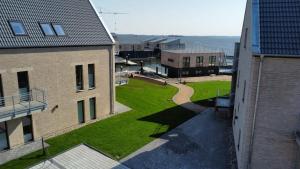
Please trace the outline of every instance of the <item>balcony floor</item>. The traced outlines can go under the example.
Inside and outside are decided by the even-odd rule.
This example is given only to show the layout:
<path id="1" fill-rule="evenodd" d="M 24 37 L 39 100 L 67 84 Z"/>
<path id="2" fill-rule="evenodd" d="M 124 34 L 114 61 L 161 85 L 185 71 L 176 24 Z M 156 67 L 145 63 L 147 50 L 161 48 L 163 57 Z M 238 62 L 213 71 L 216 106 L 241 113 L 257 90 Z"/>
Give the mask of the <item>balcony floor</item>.
<path id="1" fill-rule="evenodd" d="M 41 102 L 35 101 L 31 101 L 29 105 L 29 102 L 22 102 L 18 104 L 15 104 L 15 108 L 12 106 L 10 106 L 0 107 L 0 122 L 2 122 L 10 120 L 17 118 L 26 116 L 34 112 L 38 112 L 41 111 L 46 108 L 46 104 Z"/>

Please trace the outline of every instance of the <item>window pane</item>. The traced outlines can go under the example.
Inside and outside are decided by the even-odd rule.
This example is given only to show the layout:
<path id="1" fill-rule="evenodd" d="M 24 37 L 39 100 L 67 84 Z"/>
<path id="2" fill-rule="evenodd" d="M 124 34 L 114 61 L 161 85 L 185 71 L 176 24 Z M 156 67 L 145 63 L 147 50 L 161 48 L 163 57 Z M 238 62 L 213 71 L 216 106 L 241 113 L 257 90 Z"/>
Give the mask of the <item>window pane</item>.
<path id="1" fill-rule="evenodd" d="M 65 34 L 65 33 L 62 26 L 57 24 L 54 24 L 53 27 L 55 31 L 58 36 L 64 36 Z"/>
<path id="2" fill-rule="evenodd" d="M 15 35 L 27 35 L 27 34 L 24 27 L 23 23 L 18 21 L 11 21 L 10 24 L 11 27 L 13 32 L 14 32 Z"/>
<path id="3" fill-rule="evenodd" d="M 78 120 L 79 124 L 84 123 L 85 119 L 84 121 L 84 101 L 79 101 L 77 102 L 78 116 Z"/>
<path id="4" fill-rule="evenodd" d="M 23 130 L 24 138 L 24 142 L 27 143 L 33 140 L 32 125 L 31 117 L 29 115 L 28 117 L 24 117 L 22 120 Z"/>
<path id="5" fill-rule="evenodd" d="M 76 65 L 76 89 L 79 90 L 83 90 L 83 67 L 82 65 L 78 65 L 77 67 Z"/>
<path id="6" fill-rule="evenodd" d="M 96 98 L 91 98 L 90 101 L 90 116 L 91 120 L 96 119 Z"/>
<path id="7" fill-rule="evenodd" d="M 50 24 L 46 23 L 42 24 L 40 24 L 41 27 L 43 31 L 44 35 L 48 36 L 52 36 L 55 35 L 55 34 Z"/>
<path id="8" fill-rule="evenodd" d="M 94 88 L 95 86 L 95 69 L 94 71 L 95 67 L 94 69 L 94 64 L 89 64 L 88 67 L 88 72 L 89 84 L 89 88 Z"/>
<path id="9" fill-rule="evenodd" d="M 184 57 L 183 60 L 183 67 L 190 67 L 190 58 L 188 57 Z"/>
<path id="10" fill-rule="evenodd" d="M 6 131 L 7 133 L 5 122 L 1 122 L 0 125 L 0 151 L 3 150 L 4 150 L 8 148 L 8 142 L 7 135 Z"/>

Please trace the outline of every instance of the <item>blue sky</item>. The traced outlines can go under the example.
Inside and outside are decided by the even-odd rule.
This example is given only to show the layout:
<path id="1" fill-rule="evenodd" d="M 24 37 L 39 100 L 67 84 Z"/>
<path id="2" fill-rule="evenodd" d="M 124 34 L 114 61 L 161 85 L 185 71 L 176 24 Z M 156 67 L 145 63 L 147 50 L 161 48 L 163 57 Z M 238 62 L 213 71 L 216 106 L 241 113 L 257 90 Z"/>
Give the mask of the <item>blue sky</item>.
<path id="1" fill-rule="evenodd" d="M 240 36 L 243 22 L 246 0 L 92 0 L 98 9 L 104 12 L 125 12 L 129 14 L 115 16 L 113 15 L 102 15 L 106 25 L 107 25 L 111 32 L 115 32 L 115 20 L 117 23 L 117 33 L 136 34 L 159 35 L 168 35 L 172 34 L 181 35 L 191 35 L 212 36 L 216 35 L 229 36 Z"/>

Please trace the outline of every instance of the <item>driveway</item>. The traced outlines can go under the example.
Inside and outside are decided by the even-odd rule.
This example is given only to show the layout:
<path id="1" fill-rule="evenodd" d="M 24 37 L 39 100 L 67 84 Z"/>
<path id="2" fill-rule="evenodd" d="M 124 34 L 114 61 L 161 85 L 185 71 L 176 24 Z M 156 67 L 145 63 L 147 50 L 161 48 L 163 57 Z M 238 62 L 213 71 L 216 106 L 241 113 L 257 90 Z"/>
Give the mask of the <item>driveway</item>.
<path id="1" fill-rule="evenodd" d="M 229 149 L 229 135 L 231 128 L 230 121 L 217 119 L 213 110 L 207 110 L 168 133 L 145 146 L 131 155 L 120 161 L 131 169 L 226 169 L 230 168 L 229 164 L 231 159 Z"/>

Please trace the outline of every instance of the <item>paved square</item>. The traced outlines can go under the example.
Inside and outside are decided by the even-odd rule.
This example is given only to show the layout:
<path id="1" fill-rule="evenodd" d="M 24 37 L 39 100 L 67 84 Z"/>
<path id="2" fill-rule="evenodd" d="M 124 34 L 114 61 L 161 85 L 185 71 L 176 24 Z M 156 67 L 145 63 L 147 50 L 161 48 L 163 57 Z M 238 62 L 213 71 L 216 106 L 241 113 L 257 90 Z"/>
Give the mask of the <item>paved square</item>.
<path id="1" fill-rule="evenodd" d="M 216 118 L 215 113 L 211 110 L 207 110 L 180 126 L 156 140 L 147 145 L 141 149 L 122 160 L 124 164 L 132 169 L 226 169 L 230 168 L 229 138 L 229 132 L 231 129 L 230 121 L 220 119 Z"/>

